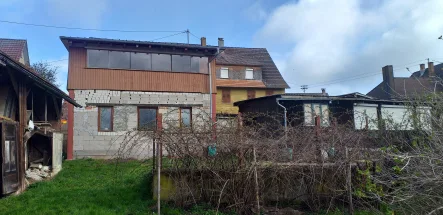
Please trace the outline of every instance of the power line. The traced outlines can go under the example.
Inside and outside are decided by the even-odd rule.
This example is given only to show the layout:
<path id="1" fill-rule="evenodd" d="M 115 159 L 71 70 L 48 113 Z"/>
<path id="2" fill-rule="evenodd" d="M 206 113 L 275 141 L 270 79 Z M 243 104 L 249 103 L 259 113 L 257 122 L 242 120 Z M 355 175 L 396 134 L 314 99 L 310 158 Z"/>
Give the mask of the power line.
<path id="1" fill-rule="evenodd" d="M 185 32 L 187 31 L 183 31 L 175 34 L 173 34 L 166 36 L 162 37 L 151 40 L 148 42 L 152 42 L 166 38 L 167 38 L 181 34 L 187 33 Z"/>
<path id="2" fill-rule="evenodd" d="M 191 35 L 198 39 L 201 39 L 195 35 L 191 32 L 189 32 Z"/>
<path id="3" fill-rule="evenodd" d="M 184 32 L 182 31 L 157 31 L 137 30 L 128 30 L 110 29 L 106 29 L 86 28 L 74 27 L 58 26 L 39 24 L 27 23 L 19 22 L 4 20 L 0 20 L 0 23 L 14 24 L 18 25 L 22 25 L 38 27 L 53 28 L 61 29 L 76 30 L 94 31 L 113 32 L 133 33 L 156 33 L 175 32 Z"/>
<path id="4" fill-rule="evenodd" d="M 68 59 L 59 59 L 61 60 L 57 60 L 46 62 L 49 63 L 53 63 L 63 61 L 70 60 Z"/>

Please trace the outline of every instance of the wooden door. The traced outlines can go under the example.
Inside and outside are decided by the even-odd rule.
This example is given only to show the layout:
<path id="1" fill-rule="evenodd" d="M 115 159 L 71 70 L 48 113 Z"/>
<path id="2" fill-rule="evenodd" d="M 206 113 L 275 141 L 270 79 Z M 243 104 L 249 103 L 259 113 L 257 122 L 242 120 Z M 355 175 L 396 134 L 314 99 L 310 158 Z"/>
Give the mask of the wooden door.
<path id="1" fill-rule="evenodd" d="M 18 143 L 17 132 L 17 123 L 13 122 L 7 122 L 3 121 L 1 124 L 1 141 L 2 171 L 1 169 L 2 177 L 2 194 L 8 194 L 17 191 L 19 186 L 18 173 L 18 156 L 17 147 Z"/>

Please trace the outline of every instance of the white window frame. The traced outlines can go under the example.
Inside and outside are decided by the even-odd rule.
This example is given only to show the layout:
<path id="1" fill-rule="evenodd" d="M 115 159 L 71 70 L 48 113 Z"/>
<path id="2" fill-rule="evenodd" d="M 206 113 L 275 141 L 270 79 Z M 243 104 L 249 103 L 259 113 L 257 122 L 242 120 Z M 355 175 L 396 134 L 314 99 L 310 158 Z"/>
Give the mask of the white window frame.
<path id="1" fill-rule="evenodd" d="M 220 73 L 220 78 L 224 79 L 228 79 L 229 77 L 229 69 L 227 68 L 221 68 Z"/>
<path id="2" fill-rule="evenodd" d="M 253 69 L 249 68 L 247 68 L 245 72 L 245 79 L 250 80 L 254 79 L 253 74 Z M 249 74 L 251 75 L 248 75 Z"/>

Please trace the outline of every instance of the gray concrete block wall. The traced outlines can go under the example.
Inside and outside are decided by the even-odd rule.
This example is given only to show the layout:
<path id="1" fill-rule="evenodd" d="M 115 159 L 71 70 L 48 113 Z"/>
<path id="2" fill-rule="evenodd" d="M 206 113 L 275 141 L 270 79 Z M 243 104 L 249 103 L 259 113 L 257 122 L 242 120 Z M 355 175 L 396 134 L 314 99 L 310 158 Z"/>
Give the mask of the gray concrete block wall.
<path id="1" fill-rule="evenodd" d="M 152 139 L 149 138 L 142 132 L 137 131 L 138 115 L 138 111 L 137 107 L 146 105 L 152 107 L 158 107 L 159 113 L 163 114 L 162 120 L 164 125 L 174 122 L 178 125 L 179 111 L 180 106 L 192 107 L 193 123 L 198 124 L 203 123 L 205 116 L 209 117 L 210 103 L 210 95 L 198 93 L 173 93 L 151 92 L 116 91 L 102 90 L 74 90 L 75 100 L 84 107 L 82 108 L 74 108 L 74 154 L 75 158 L 91 157 L 92 158 L 112 158 L 118 156 L 140 159 L 144 159 L 152 157 Z M 113 132 L 98 132 L 98 106 L 114 106 Z M 126 153 L 119 154 L 122 150 Z M 134 139 L 134 135 L 140 136 Z M 127 151 L 128 148 L 133 150 Z"/>

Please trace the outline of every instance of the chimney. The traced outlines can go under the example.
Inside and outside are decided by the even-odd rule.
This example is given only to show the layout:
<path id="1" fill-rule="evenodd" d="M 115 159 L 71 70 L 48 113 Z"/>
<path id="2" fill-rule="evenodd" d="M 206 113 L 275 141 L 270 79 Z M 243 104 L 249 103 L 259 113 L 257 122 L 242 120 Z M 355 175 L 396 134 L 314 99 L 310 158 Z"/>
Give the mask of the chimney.
<path id="1" fill-rule="evenodd" d="M 387 65 L 382 68 L 383 80 L 383 89 L 389 99 L 393 98 L 394 96 L 395 84 L 394 80 L 393 67 L 392 65 Z"/>
<path id="2" fill-rule="evenodd" d="M 206 37 L 201 37 L 201 46 L 206 46 Z"/>
<path id="3" fill-rule="evenodd" d="M 322 94 L 322 95 L 326 95 L 326 89 L 325 88 L 321 88 Z"/>
<path id="4" fill-rule="evenodd" d="M 428 77 L 435 77 L 436 75 L 435 76 L 434 63 L 432 62 L 428 62 Z"/>
<path id="5" fill-rule="evenodd" d="M 220 47 L 224 47 L 224 39 L 222 38 L 218 38 L 218 46 Z"/>
<path id="6" fill-rule="evenodd" d="M 424 74 L 425 70 L 425 64 L 420 64 L 420 76 L 421 78 Z"/>

